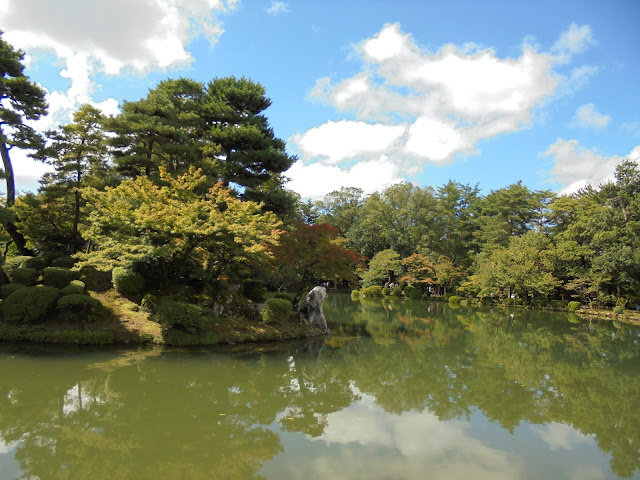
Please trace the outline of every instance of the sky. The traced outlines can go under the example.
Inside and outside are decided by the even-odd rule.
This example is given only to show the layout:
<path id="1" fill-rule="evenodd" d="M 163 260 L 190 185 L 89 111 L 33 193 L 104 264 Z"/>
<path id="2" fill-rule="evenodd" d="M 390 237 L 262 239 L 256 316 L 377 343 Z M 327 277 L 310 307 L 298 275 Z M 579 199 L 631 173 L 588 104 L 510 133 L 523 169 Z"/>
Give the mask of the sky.
<path id="1" fill-rule="evenodd" d="M 402 181 L 437 188 L 451 180 L 479 187 L 484 194 L 520 181 L 533 190 L 547 189 L 568 194 L 589 184 L 595 187 L 613 179 L 616 165 L 625 159 L 640 161 L 640 0 L 433 1 L 423 0 L 0 0 L 0 25 L 6 41 L 25 52 L 26 75 L 46 89 L 50 114 L 33 125 L 42 132 L 70 121 L 75 110 L 85 102 L 98 106 L 106 115 L 116 115 L 123 102 L 140 100 L 163 79 L 184 77 L 203 82 L 226 76 L 246 77 L 263 85 L 272 104 L 265 112 L 277 136 L 287 142 L 287 151 L 298 159 L 288 172 L 288 187 L 307 199 L 318 199 L 342 187 L 360 187 L 368 194 Z M 36 191 L 39 177 L 50 167 L 26 158 L 26 152 L 12 151 L 18 191 Z"/>

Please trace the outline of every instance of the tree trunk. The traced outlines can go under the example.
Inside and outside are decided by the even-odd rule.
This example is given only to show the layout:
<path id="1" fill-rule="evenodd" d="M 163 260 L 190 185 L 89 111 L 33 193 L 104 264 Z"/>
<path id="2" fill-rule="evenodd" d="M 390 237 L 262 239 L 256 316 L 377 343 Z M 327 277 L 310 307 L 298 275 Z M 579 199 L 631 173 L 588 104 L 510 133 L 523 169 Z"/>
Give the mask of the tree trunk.
<path id="1" fill-rule="evenodd" d="M 5 142 L 1 140 L 0 145 L 0 154 L 2 158 L 7 190 L 6 203 L 7 209 L 15 204 L 15 181 L 14 174 L 9 154 L 9 150 Z M 28 256 L 33 256 L 34 252 L 26 247 L 26 241 L 23 235 L 18 230 L 15 224 L 8 220 L 4 225 L 5 230 L 6 230 L 15 244 L 20 254 Z M 4 139 L 4 135 L 0 126 L 0 138 Z"/>
<path id="2" fill-rule="evenodd" d="M 306 284 L 308 279 L 307 278 L 308 265 L 306 265 L 302 275 L 301 281 L 299 285 L 298 290 L 292 302 L 293 312 L 297 312 L 298 310 L 300 300 Z"/>

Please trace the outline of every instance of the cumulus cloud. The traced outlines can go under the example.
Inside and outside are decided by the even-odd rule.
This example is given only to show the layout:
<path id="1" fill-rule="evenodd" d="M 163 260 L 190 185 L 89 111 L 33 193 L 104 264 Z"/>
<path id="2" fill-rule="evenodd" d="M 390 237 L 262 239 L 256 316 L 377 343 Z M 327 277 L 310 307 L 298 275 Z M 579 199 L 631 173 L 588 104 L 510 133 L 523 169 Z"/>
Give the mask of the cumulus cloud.
<path id="1" fill-rule="evenodd" d="M 493 49 L 472 44 L 443 46 L 434 53 L 418 46 L 410 34 L 404 33 L 397 23 L 383 26 L 382 31 L 356 45 L 355 55 L 364 63 L 363 70 L 355 75 L 335 82 L 326 77 L 318 79 L 310 94 L 311 99 L 323 102 L 342 112 L 355 114 L 355 121 L 329 122 L 293 136 L 290 140 L 302 153 L 298 166 L 287 174 L 296 180 L 295 175 L 306 175 L 305 169 L 316 163 L 326 166 L 341 167 L 348 173 L 353 167 L 353 162 L 365 157 L 369 161 L 377 155 L 384 155 L 390 163 L 398 166 L 396 174 L 402 177 L 417 173 L 427 164 L 446 164 L 457 157 L 476 154 L 479 141 L 531 127 L 538 108 L 558 95 L 571 93 L 582 86 L 598 69 L 588 66 L 575 67 L 566 74 L 559 71 L 572 57 L 594 43 L 589 27 L 572 24 L 548 52 L 541 51 L 529 41 L 523 42 L 521 54 L 516 58 L 500 58 Z M 335 183 L 340 176 L 335 176 L 336 180 L 325 187 L 327 192 L 345 185 Z M 309 192 L 297 190 L 306 197 Z"/>
<path id="2" fill-rule="evenodd" d="M 634 161 L 640 161 L 640 145 L 634 148 L 629 154 L 624 157 L 618 155 L 608 156 L 597 153 L 582 146 L 575 139 L 569 140 L 559 139 L 554 143 L 547 150 L 540 155 L 553 157 L 554 164 L 550 171 L 549 182 L 561 185 L 560 194 L 568 194 L 573 193 L 589 185 L 596 187 L 600 185 L 614 180 L 615 169 L 625 158 Z"/>
<path id="3" fill-rule="evenodd" d="M 266 10 L 269 15 L 273 15 L 273 16 L 277 15 L 281 13 L 287 13 L 290 11 L 287 4 L 281 1 L 277 1 L 273 0 L 269 8 Z"/>
<path id="4" fill-rule="evenodd" d="M 605 128 L 610 122 L 612 118 L 608 115 L 602 114 L 596 111 L 594 104 L 590 103 L 580 106 L 577 110 L 574 116 L 574 124 L 581 127 L 590 128 Z"/>
<path id="5" fill-rule="evenodd" d="M 41 126 L 45 128 L 70 121 L 73 113 L 81 103 L 92 103 L 109 115 L 117 111 L 117 103 L 113 98 L 96 105 L 92 100 L 96 88 L 94 77 L 98 72 L 116 76 L 126 70 L 144 73 L 154 70 L 171 68 L 189 64 L 193 59 L 184 46 L 195 35 L 205 35 L 213 44 L 223 32 L 218 15 L 234 8 L 237 0 L 148 0 L 76 1 L 63 4 L 46 0 L 5 0 L 0 11 L 0 21 L 5 32 L 5 39 L 11 44 L 28 52 L 47 51 L 53 53 L 63 65 L 60 75 L 70 80 L 70 88 L 66 91 L 49 92 L 50 114 Z"/>
<path id="6" fill-rule="evenodd" d="M 552 422 L 541 427 L 533 427 L 536 433 L 548 446 L 551 451 L 561 450 L 573 450 L 581 444 L 595 444 L 593 435 L 584 435 L 569 425 Z"/>

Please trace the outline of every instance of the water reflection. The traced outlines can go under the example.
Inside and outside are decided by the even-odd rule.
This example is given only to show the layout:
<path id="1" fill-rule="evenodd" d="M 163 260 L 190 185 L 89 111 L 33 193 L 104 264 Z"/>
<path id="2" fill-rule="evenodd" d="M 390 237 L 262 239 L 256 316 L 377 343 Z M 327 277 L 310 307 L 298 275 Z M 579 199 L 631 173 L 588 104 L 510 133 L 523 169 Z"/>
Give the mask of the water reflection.
<path id="1" fill-rule="evenodd" d="M 0 478 L 53 478 L 328 478 L 498 478 L 640 478 L 640 356 L 640 331 L 623 325 L 568 321 L 567 315 L 542 315 L 534 312 L 449 309 L 447 305 L 391 301 L 354 302 L 347 296 L 331 295 L 324 307 L 334 335 L 325 339 L 275 346 L 181 350 L 152 349 L 96 352 L 3 347 L 0 352 Z"/>

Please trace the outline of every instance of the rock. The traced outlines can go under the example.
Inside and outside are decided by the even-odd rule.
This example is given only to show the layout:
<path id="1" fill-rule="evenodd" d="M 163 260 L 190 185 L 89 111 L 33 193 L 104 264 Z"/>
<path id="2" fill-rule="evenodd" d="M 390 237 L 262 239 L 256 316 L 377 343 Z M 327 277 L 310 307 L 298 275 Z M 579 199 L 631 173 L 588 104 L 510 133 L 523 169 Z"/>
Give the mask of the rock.
<path id="1" fill-rule="evenodd" d="M 300 317 L 302 321 L 309 325 L 318 327 L 324 330 L 325 334 L 329 334 L 330 330 L 328 329 L 323 311 L 323 302 L 327 295 L 325 287 L 316 286 L 307 295 L 302 304 L 300 310 Z"/>

